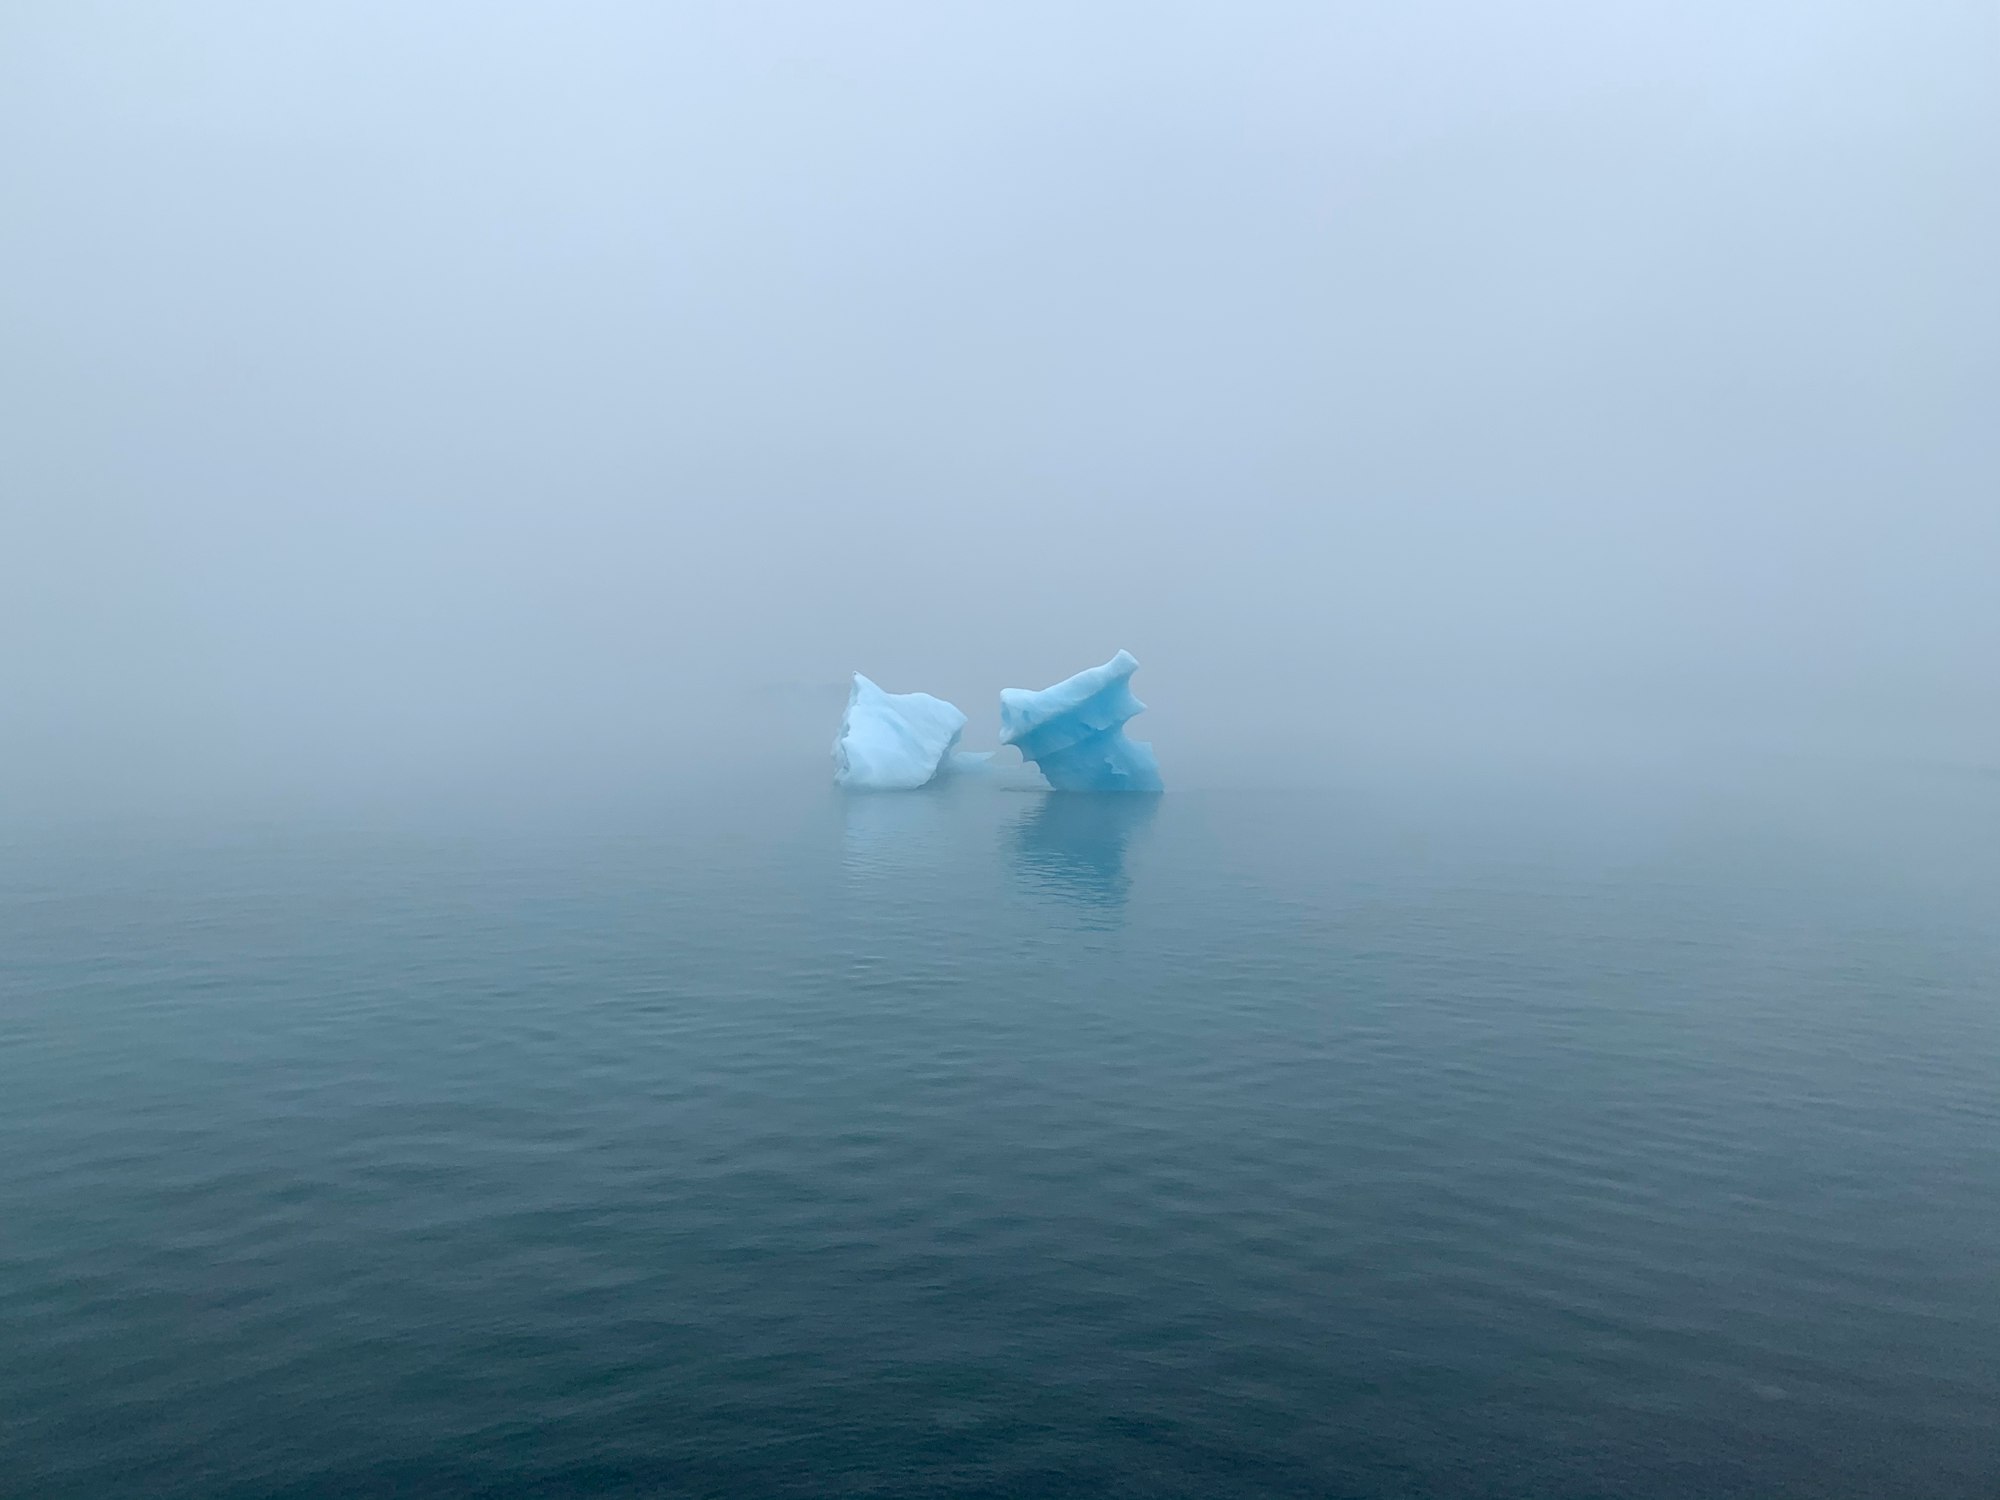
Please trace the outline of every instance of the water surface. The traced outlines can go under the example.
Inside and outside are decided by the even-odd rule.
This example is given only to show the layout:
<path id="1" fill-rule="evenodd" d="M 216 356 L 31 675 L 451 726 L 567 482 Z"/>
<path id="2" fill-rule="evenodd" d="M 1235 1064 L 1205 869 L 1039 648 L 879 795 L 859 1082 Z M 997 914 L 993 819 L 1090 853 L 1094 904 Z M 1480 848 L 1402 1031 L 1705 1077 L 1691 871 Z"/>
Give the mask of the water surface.
<path id="1" fill-rule="evenodd" d="M 617 818 L 192 821 L 9 834 L 0 872 L 0 1493 L 43 1496 L 652 1495 L 1992 1495 L 2000 1386 L 2000 783 L 1907 769 L 1822 778 L 1764 771 L 1674 778 L 1379 777 L 1333 791 L 1062 799 L 973 788 L 847 799 L 816 785 L 718 786 Z"/>

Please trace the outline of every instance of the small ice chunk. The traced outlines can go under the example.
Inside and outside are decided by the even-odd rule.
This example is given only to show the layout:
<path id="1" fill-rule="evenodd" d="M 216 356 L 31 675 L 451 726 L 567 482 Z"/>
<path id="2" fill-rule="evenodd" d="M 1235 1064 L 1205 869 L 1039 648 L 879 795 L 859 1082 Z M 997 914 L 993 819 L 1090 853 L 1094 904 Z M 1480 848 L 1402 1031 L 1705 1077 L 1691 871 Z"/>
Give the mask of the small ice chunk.
<path id="1" fill-rule="evenodd" d="M 955 747 L 966 721 L 966 715 L 949 702 L 925 693 L 889 694 L 863 674 L 856 673 L 838 735 L 832 747 L 836 784 L 853 789 L 900 790 L 919 788 L 932 780 Z"/>

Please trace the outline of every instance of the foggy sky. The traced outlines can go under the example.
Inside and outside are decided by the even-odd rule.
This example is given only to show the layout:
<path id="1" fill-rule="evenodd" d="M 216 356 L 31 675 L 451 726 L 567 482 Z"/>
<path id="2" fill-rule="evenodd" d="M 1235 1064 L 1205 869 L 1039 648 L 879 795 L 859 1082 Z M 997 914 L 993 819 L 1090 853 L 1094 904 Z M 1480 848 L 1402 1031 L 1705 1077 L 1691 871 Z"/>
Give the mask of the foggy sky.
<path id="1" fill-rule="evenodd" d="M 1396 734 L 1481 738 L 1618 722 L 1666 738 L 1740 721 L 1829 739 L 2000 748 L 2000 9 L 1990 4 L 1343 5 L 491 4 L 96 5 L 46 0 L 0 10 L 0 791 L 13 806 L 213 790 L 559 781 L 701 762 L 762 736 L 754 703 L 820 705 L 850 670 L 956 698 L 990 745 L 999 687 L 1040 685 L 1129 647 L 1160 754 L 1254 736 L 1256 756 Z"/>

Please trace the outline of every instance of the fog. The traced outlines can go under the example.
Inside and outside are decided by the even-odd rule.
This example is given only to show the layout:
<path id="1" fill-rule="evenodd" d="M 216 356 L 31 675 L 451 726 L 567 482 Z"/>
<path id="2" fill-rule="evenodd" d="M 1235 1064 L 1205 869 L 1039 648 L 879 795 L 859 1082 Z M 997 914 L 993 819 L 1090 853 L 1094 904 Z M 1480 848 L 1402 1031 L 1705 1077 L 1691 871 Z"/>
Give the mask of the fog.
<path id="1" fill-rule="evenodd" d="M 848 671 L 953 697 L 974 716 L 967 744 L 993 743 L 999 687 L 1042 684 L 1129 647 L 1163 765 L 1316 763 L 1444 745 L 1465 756 L 1545 744 L 1770 745 L 2000 762 L 2000 88 L 2000 10 L 1990 4 L 1336 5 L 97 5 L 41 0 L 0 13 L 0 800 L 35 808 L 634 785 L 748 756 L 823 757 Z"/>

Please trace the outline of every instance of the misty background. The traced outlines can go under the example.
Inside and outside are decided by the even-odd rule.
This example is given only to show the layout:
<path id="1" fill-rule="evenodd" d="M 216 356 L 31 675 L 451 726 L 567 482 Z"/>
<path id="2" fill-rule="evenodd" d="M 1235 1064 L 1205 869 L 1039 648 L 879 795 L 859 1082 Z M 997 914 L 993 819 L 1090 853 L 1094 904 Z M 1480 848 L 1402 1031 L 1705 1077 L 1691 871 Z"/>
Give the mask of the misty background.
<path id="1" fill-rule="evenodd" d="M 1167 778 L 1198 763 L 1222 778 L 1439 748 L 1758 746 L 2000 763 L 2000 89 L 2000 10 L 1989 4 L 1355 5 L 95 5 L 48 1 L 0 11 L 0 769 L 13 810 L 556 791 L 698 772 L 741 757 L 823 766 L 848 671 L 954 698 L 972 715 L 967 745 L 993 744 L 1001 686 L 1039 686 L 1129 647 Z"/>

